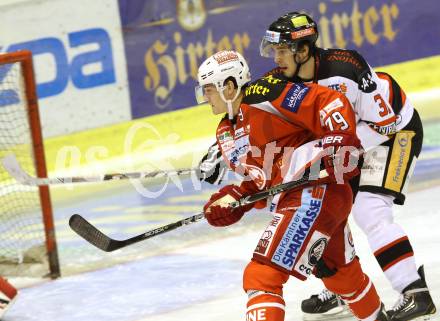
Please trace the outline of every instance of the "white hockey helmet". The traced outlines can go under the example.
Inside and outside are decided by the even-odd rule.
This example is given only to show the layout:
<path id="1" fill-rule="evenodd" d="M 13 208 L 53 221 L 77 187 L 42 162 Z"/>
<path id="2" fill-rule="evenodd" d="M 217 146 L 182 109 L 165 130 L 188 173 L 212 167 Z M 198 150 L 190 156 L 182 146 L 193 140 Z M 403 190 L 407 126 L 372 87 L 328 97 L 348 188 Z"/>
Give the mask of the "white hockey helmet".
<path id="1" fill-rule="evenodd" d="M 199 105 L 207 102 L 203 89 L 203 86 L 210 84 L 214 84 L 222 99 L 227 102 L 223 94 L 225 80 L 231 77 L 235 79 L 238 89 L 236 96 L 231 101 L 235 100 L 240 91 L 240 88 L 251 80 L 248 64 L 241 54 L 235 51 L 219 51 L 204 61 L 199 67 L 197 76 L 199 85 L 195 89 L 196 99 Z"/>

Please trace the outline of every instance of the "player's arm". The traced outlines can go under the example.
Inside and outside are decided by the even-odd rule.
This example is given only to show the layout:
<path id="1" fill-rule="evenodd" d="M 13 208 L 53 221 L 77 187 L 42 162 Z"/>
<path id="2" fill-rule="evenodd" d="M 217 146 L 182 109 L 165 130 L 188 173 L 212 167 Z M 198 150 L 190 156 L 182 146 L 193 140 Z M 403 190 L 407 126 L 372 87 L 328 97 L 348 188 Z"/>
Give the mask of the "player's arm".
<path id="1" fill-rule="evenodd" d="M 320 99 L 316 99 L 316 107 L 319 111 L 320 117 L 320 125 L 324 132 L 322 136 L 322 147 L 325 153 L 323 158 L 324 166 L 329 174 L 336 182 L 341 183 L 346 182 L 360 173 L 358 166 L 362 149 L 360 140 L 357 135 L 355 113 L 348 99 L 343 95 L 337 92 L 325 92 L 329 89 L 324 89 L 318 88 Z"/>
<path id="2" fill-rule="evenodd" d="M 311 130 L 319 135 L 321 129 L 324 133 L 333 132 L 345 132 L 347 135 L 356 136 L 356 118 L 355 113 L 349 101 L 344 95 L 321 86 L 316 86 L 316 99 L 314 105 L 314 113 L 319 114 L 319 125 L 316 120 L 309 123 L 310 129 Z"/>
<path id="3" fill-rule="evenodd" d="M 322 139 L 322 146 L 325 153 L 323 160 L 325 168 L 329 174 L 336 182 L 341 183 L 348 181 L 353 177 L 359 175 L 360 172 L 358 168 L 359 161 L 362 148 L 361 143 L 357 135 L 355 113 L 348 99 L 341 93 L 329 90 L 329 88 L 317 87 L 318 97 L 315 102 L 315 109 L 319 111 L 321 128 L 325 132 L 321 135 Z M 318 133 L 317 124 L 314 124 L 315 130 Z"/>
<path id="4" fill-rule="evenodd" d="M 209 147 L 207 153 L 203 157 L 199 163 L 196 172 L 196 174 L 200 181 L 205 181 L 211 184 L 215 185 L 219 185 L 222 181 L 228 170 L 227 164 L 224 160 L 220 149 L 216 140 L 216 142 Z"/>
<path id="5" fill-rule="evenodd" d="M 205 181 L 211 184 L 215 185 L 219 185 L 222 181 L 228 171 L 228 166 L 224 159 L 221 149 L 217 140 L 208 148 L 206 153 L 199 162 L 198 167 L 196 171 L 196 175 L 200 181 Z M 226 114 L 220 122 L 218 126 L 220 126 L 224 121 L 228 119 Z"/>
<path id="6" fill-rule="evenodd" d="M 377 76 L 382 80 L 382 86 L 381 91 L 386 91 L 388 86 L 388 101 L 395 115 L 401 115 L 402 109 L 406 107 L 413 108 L 407 103 L 407 99 L 406 95 L 399 85 L 389 74 L 382 72 L 376 72 Z M 362 120 L 357 123 L 357 133 L 362 142 L 363 147 L 367 151 L 387 141 L 390 137 L 379 133 L 373 128 L 376 126 L 372 126 L 367 122 Z M 401 122 L 402 118 L 396 122 L 396 130 L 404 127 Z M 410 121 L 407 117 L 406 125 Z M 386 85 L 383 84 L 385 80 Z"/>
<path id="7" fill-rule="evenodd" d="M 359 70 L 356 75 L 357 82 L 359 91 L 356 100 L 356 110 L 360 118 L 359 120 L 362 125 L 358 128 L 365 130 L 359 130 L 358 135 L 365 146 L 373 145 L 387 140 L 389 135 L 395 134 L 396 130 L 396 116 L 386 96 L 386 88 L 384 88 L 378 76 L 375 72 L 368 64 L 360 54 L 354 52 L 354 55 L 358 62 Z M 366 125 L 373 130 L 366 130 Z"/>
<path id="8" fill-rule="evenodd" d="M 331 177 L 336 178 L 334 175 L 340 173 L 341 179 L 334 179 L 340 182 L 358 174 L 357 166 L 348 166 L 349 156 L 356 151 L 359 155 L 360 142 L 356 134 L 356 122 L 354 110 L 346 97 L 340 93 L 319 85 L 314 84 L 308 85 L 302 84 L 290 83 L 286 85 L 281 96 L 271 103 L 285 118 L 309 131 L 314 137 L 322 139 L 322 144 L 328 157 L 324 157 L 324 164 Z M 340 150 L 342 154 L 339 158 L 342 167 L 335 171 L 335 165 L 339 165 L 334 160 Z"/>

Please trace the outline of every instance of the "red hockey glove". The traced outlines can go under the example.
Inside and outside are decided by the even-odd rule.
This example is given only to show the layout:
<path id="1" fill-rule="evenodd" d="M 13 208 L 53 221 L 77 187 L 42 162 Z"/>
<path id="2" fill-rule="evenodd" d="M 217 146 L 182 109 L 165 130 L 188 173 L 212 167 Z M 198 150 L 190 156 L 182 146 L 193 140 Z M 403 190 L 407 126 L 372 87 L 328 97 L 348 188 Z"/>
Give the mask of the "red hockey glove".
<path id="1" fill-rule="evenodd" d="M 326 154 L 323 158 L 325 167 L 331 179 L 341 184 L 360 174 L 360 171 L 358 167 L 359 159 L 361 151 L 361 147 L 360 140 L 355 136 L 343 131 L 334 131 L 325 135 L 322 139 L 322 146 Z"/>
<path id="2" fill-rule="evenodd" d="M 234 209 L 228 206 L 228 204 L 234 201 L 238 200 L 243 197 L 241 189 L 235 185 L 227 185 L 212 195 L 209 201 L 205 204 L 204 209 L 205 217 L 210 224 L 217 227 L 222 226 L 228 226 L 233 224 L 239 221 L 245 213 L 250 210 L 253 206 L 253 204 L 250 204 Z"/>

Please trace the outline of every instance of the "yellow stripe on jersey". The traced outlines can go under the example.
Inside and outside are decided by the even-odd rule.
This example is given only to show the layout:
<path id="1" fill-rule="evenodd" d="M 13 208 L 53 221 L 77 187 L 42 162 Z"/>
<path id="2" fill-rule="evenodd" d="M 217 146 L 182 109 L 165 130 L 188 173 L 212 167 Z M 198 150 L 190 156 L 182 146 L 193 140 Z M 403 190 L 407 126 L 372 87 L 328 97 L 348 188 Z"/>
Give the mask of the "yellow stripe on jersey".
<path id="1" fill-rule="evenodd" d="M 393 191 L 400 192 L 402 188 L 404 181 L 405 173 L 408 166 L 411 148 L 412 146 L 412 139 L 415 135 L 415 131 L 401 131 L 396 134 L 395 142 L 394 142 L 390 161 L 387 175 L 384 187 Z"/>

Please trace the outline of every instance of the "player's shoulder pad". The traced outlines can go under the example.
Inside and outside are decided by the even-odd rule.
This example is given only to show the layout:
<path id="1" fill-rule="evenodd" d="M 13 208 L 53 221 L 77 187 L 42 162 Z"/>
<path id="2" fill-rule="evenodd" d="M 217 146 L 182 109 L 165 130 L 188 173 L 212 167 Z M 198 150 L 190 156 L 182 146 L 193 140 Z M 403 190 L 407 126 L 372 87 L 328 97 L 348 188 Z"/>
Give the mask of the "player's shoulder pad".
<path id="1" fill-rule="evenodd" d="M 247 85 L 244 89 L 244 94 L 243 103 L 248 104 L 254 104 L 261 103 L 265 101 L 272 101 L 278 98 L 281 94 L 288 83 L 287 81 L 274 77 L 272 75 L 265 77 L 261 78 Z"/>
<path id="2" fill-rule="evenodd" d="M 326 49 L 321 51 L 322 73 L 324 74 L 324 78 L 334 76 L 340 76 L 351 79 L 358 84 L 358 88 L 362 91 L 368 93 L 376 90 L 377 86 L 372 76 L 372 70 L 362 55 L 360 55 L 356 50 L 338 49 Z"/>
<path id="3" fill-rule="evenodd" d="M 358 72 L 363 70 L 369 67 L 365 60 L 358 52 L 354 50 L 342 49 L 321 49 L 321 60 L 324 62 L 331 62 L 338 63 L 340 67 L 347 69 L 351 69 Z"/>

